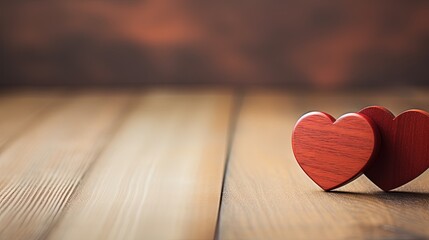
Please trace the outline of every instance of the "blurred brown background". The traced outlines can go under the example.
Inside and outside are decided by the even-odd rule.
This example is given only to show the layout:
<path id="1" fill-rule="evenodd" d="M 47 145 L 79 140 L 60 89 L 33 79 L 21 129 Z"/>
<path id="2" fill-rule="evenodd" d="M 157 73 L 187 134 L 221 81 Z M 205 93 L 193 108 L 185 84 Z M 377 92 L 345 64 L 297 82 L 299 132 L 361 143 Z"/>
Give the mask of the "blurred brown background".
<path id="1" fill-rule="evenodd" d="M 122 85 L 172 83 L 207 83 L 211 84 L 311 86 L 317 88 L 334 88 L 364 86 L 429 85 L 429 1 L 332 1 L 216 0 L 207 1 L 195 0 L 104 0 L 59 0 L 17 0 L 0 2 L 1 34 L 0 50 L 1 56 L 1 85 Z"/>

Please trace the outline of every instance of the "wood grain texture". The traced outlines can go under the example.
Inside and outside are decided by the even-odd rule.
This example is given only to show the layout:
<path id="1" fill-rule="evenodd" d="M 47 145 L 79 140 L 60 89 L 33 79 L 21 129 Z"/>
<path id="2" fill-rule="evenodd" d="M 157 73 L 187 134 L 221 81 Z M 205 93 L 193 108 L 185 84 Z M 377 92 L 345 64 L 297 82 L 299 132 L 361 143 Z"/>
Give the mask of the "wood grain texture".
<path id="1" fill-rule="evenodd" d="M 148 91 L 138 102 L 117 134 L 83 181 L 67 212 L 50 234 L 49 239 L 212 239 L 214 235 L 219 205 L 227 146 L 228 128 L 233 100 L 232 92 L 227 91 Z"/>
<path id="2" fill-rule="evenodd" d="M 0 94 L 0 151 L 4 146 L 24 132 L 28 128 L 41 121 L 44 115 L 46 116 L 48 111 L 52 110 L 54 106 L 61 105 L 62 99 L 60 96 L 60 92 L 54 91 L 14 91 Z"/>
<path id="3" fill-rule="evenodd" d="M 365 170 L 365 175 L 379 187 L 385 191 L 391 190 L 401 186 L 413 180 L 429 168 L 429 113 L 421 110 L 409 110 L 402 113 L 396 117 L 387 109 L 382 107 L 374 106 L 359 111 L 373 120 L 379 130 L 382 139 L 380 147 L 380 151 L 375 161 L 369 168 Z"/>
<path id="4" fill-rule="evenodd" d="M 371 161 L 376 154 L 379 142 L 378 131 L 373 122 L 365 116 L 360 114 L 354 113 L 345 114 L 336 120 L 329 114 L 321 112 L 311 112 L 304 115 L 297 121 L 292 134 L 292 148 L 297 162 L 307 175 L 318 185 L 326 191 L 334 189 L 346 184 L 361 175 L 366 167 Z"/>
<path id="5" fill-rule="evenodd" d="M 398 189 L 403 192 L 384 193 L 363 176 L 335 191 L 325 192 L 318 190 L 298 166 L 292 153 L 290 137 L 295 121 L 305 112 L 319 109 L 330 113 L 334 116 L 339 116 L 347 112 L 356 111 L 370 104 L 384 105 L 396 112 L 408 109 L 414 100 L 413 96 L 401 90 L 401 94 L 391 93 L 386 94 L 378 92 L 371 93 L 359 92 L 352 94 L 331 94 L 289 93 L 270 91 L 256 91 L 248 93 L 244 98 L 243 105 L 238 121 L 227 171 L 220 216 L 219 239 L 424 239 L 429 237 L 429 216 L 427 209 L 429 202 L 429 175 L 425 173 L 413 182 Z"/>
<path id="6" fill-rule="evenodd" d="M 224 108 L 231 108 L 231 96 L 229 92 L 206 91 L 196 92 L 183 90 L 177 91 L 148 91 L 142 98 L 119 93 L 90 92 L 64 97 L 63 102 L 49 111 L 43 110 L 24 122 L 17 136 L 12 131 L 0 155 L 0 239 L 79 239 L 113 238 L 176 239 L 213 239 L 222 172 L 226 152 L 225 127 L 229 115 Z M 226 175 L 217 238 L 223 239 L 429 239 L 429 215 L 427 209 L 429 205 L 429 170 L 391 193 L 384 193 L 363 176 L 333 192 L 323 192 L 303 173 L 293 156 L 290 137 L 295 123 L 302 114 L 314 110 L 326 111 L 337 117 L 347 112 L 355 112 L 369 105 L 383 105 L 396 114 L 411 108 L 429 109 L 429 91 L 400 89 L 396 92 L 352 92 L 337 94 L 253 90 L 246 94 L 238 122 Z M 0 97 L 0 110 L 8 108 L 9 104 L 1 104 L 14 94 Z M 15 117 L 10 117 L 0 128 L 7 129 Z M 16 123 L 26 116 L 24 110 L 17 115 Z M 20 104 L 24 109 L 28 106 L 32 101 Z"/>
<path id="7" fill-rule="evenodd" d="M 44 236 L 58 217 L 87 169 L 100 151 L 124 109 L 129 101 L 129 96 L 121 94 L 103 93 L 92 92 L 87 94 L 83 93 L 70 98 L 58 111 L 45 117 L 42 122 L 27 131 L 0 155 L 0 239 L 38 239 Z"/>

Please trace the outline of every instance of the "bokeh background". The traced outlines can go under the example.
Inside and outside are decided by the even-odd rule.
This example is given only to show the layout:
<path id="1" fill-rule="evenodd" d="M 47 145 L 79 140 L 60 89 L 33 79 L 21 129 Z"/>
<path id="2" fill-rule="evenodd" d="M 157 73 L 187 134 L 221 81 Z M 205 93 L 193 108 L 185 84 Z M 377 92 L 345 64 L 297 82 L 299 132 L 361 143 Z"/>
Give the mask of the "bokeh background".
<path id="1" fill-rule="evenodd" d="M 254 0 L 39 0 L 16 0 L 0 2 L 1 38 L 0 43 L 1 65 L 0 85 L 5 86 L 28 85 L 44 86 L 57 85 L 97 85 L 104 86 L 158 84 L 210 84 L 299 86 L 317 88 L 335 88 L 410 85 L 429 85 L 429 1 L 390 1 L 385 0 L 323 1 L 304 0 L 298 1 Z"/>

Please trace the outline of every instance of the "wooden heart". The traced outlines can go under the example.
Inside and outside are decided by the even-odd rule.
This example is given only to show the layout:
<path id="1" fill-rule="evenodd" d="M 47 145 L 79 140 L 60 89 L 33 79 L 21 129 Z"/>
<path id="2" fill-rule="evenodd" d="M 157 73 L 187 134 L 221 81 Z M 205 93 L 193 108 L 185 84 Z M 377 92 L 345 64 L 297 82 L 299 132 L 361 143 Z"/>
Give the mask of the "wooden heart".
<path id="1" fill-rule="evenodd" d="M 369 118 L 364 115 L 356 113 L 345 114 L 336 121 L 333 117 L 328 114 L 321 112 L 311 112 L 301 117 L 296 124 L 292 136 L 292 145 L 294 154 L 298 163 L 305 173 L 318 185 L 326 191 L 339 187 L 351 181 L 362 174 L 365 168 L 371 160 L 377 151 L 378 139 L 378 132 L 375 126 Z"/>
<path id="2" fill-rule="evenodd" d="M 419 110 L 410 110 L 402 113 L 396 117 L 388 110 L 382 107 L 375 106 L 362 109 L 360 113 L 370 117 L 377 126 L 380 133 L 381 141 L 379 153 L 375 161 L 364 172 L 367 177 L 380 188 L 385 191 L 389 191 L 409 182 L 424 172 L 429 166 L 429 113 Z"/>

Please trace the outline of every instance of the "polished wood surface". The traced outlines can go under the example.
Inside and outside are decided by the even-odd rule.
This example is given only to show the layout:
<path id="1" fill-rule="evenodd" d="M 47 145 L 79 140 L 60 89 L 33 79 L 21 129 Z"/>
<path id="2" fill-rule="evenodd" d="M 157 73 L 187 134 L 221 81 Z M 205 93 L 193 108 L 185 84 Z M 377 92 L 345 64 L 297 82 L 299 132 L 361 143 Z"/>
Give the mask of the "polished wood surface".
<path id="1" fill-rule="evenodd" d="M 129 101 L 129 94 L 103 93 L 87 93 L 77 94 L 69 98 L 65 96 L 64 103 L 53 112 L 48 113 L 12 143 L 0 153 L 0 239 L 36 239 L 44 237 L 48 231 L 57 221 L 83 177 L 107 141 L 111 138 L 110 134 L 117 125 L 122 113 Z"/>
<path id="2" fill-rule="evenodd" d="M 387 109 L 379 106 L 364 108 L 360 112 L 373 120 L 380 132 L 382 141 L 381 142 L 378 155 L 375 160 L 365 171 L 366 176 L 379 187 L 385 191 L 391 190 L 401 186 L 413 180 L 429 168 L 429 113 L 422 110 L 409 110 L 402 113 L 396 117 Z"/>
<path id="3" fill-rule="evenodd" d="M 189 92 L 150 91 L 135 99 L 135 105 L 126 116 L 120 128 L 112 138 L 112 140 L 82 181 L 82 187 L 70 203 L 70 207 L 50 234 L 49 239 L 209 239 L 214 236 L 220 199 L 227 144 L 228 127 L 233 103 L 232 91 L 213 91 Z"/>
<path id="4" fill-rule="evenodd" d="M 383 192 L 363 175 L 352 182 L 334 191 L 324 192 L 305 175 L 294 158 L 291 145 L 291 136 L 294 124 L 304 113 L 316 110 L 328 112 L 337 118 L 348 112 L 356 112 L 368 105 L 384 105 L 396 115 L 411 108 L 429 109 L 429 90 L 417 89 L 403 89 L 396 91 L 326 93 L 252 89 L 241 91 L 218 89 L 151 88 L 139 90 L 102 90 L 80 91 L 58 90 L 4 91 L 0 93 L 0 138 L 2 142 L 0 149 L 0 239 L 332 239 L 429 239 L 429 214 L 427 208 L 429 201 L 429 175 L 428 171 L 403 186 L 388 193 Z"/>
<path id="5" fill-rule="evenodd" d="M 379 143 L 379 134 L 377 128 L 371 120 L 364 115 L 356 113 L 350 113 L 342 116 L 336 120 L 329 114 L 321 112 L 310 112 L 301 117 L 295 125 L 292 135 L 292 146 L 295 158 L 300 166 L 309 177 L 318 185 L 326 191 L 334 189 L 344 185 L 363 174 L 363 170 L 370 164 L 377 153 Z"/>
<path id="6" fill-rule="evenodd" d="M 429 109 L 428 96 L 419 91 L 369 92 L 357 92 L 336 94 L 268 91 L 255 91 L 247 92 L 243 100 L 238 120 L 226 175 L 220 216 L 219 239 L 424 239 L 429 237 L 429 215 L 427 208 L 429 201 L 429 172 L 425 172 L 417 179 L 390 193 L 384 193 L 363 175 L 354 181 L 332 192 L 324 192 L 311 182 L 296 162 L 291 149 L 291 134 L 295 123 L 303 113 L 316 110 L 328 112 L 336 118 L 348 112 L 356 112 L 368 105 L 381 105 L 387 107 L 397 114 L 407 109 L 416 108 Z"/>
<path id="7" fill-rule="evenodd" d="M 47 92 L 46 94 L 42 94 L 32 91 L 26 91 L 9 94 L 0 95 L 0 149 L 24 132 L 34 124 L 43 120 L 44 117 L 47 116 L 49 111 L 52 111 L 59 102 L 63 101 L 64 97 L 60 97 L 58 92 L 54 91 Z"/>

